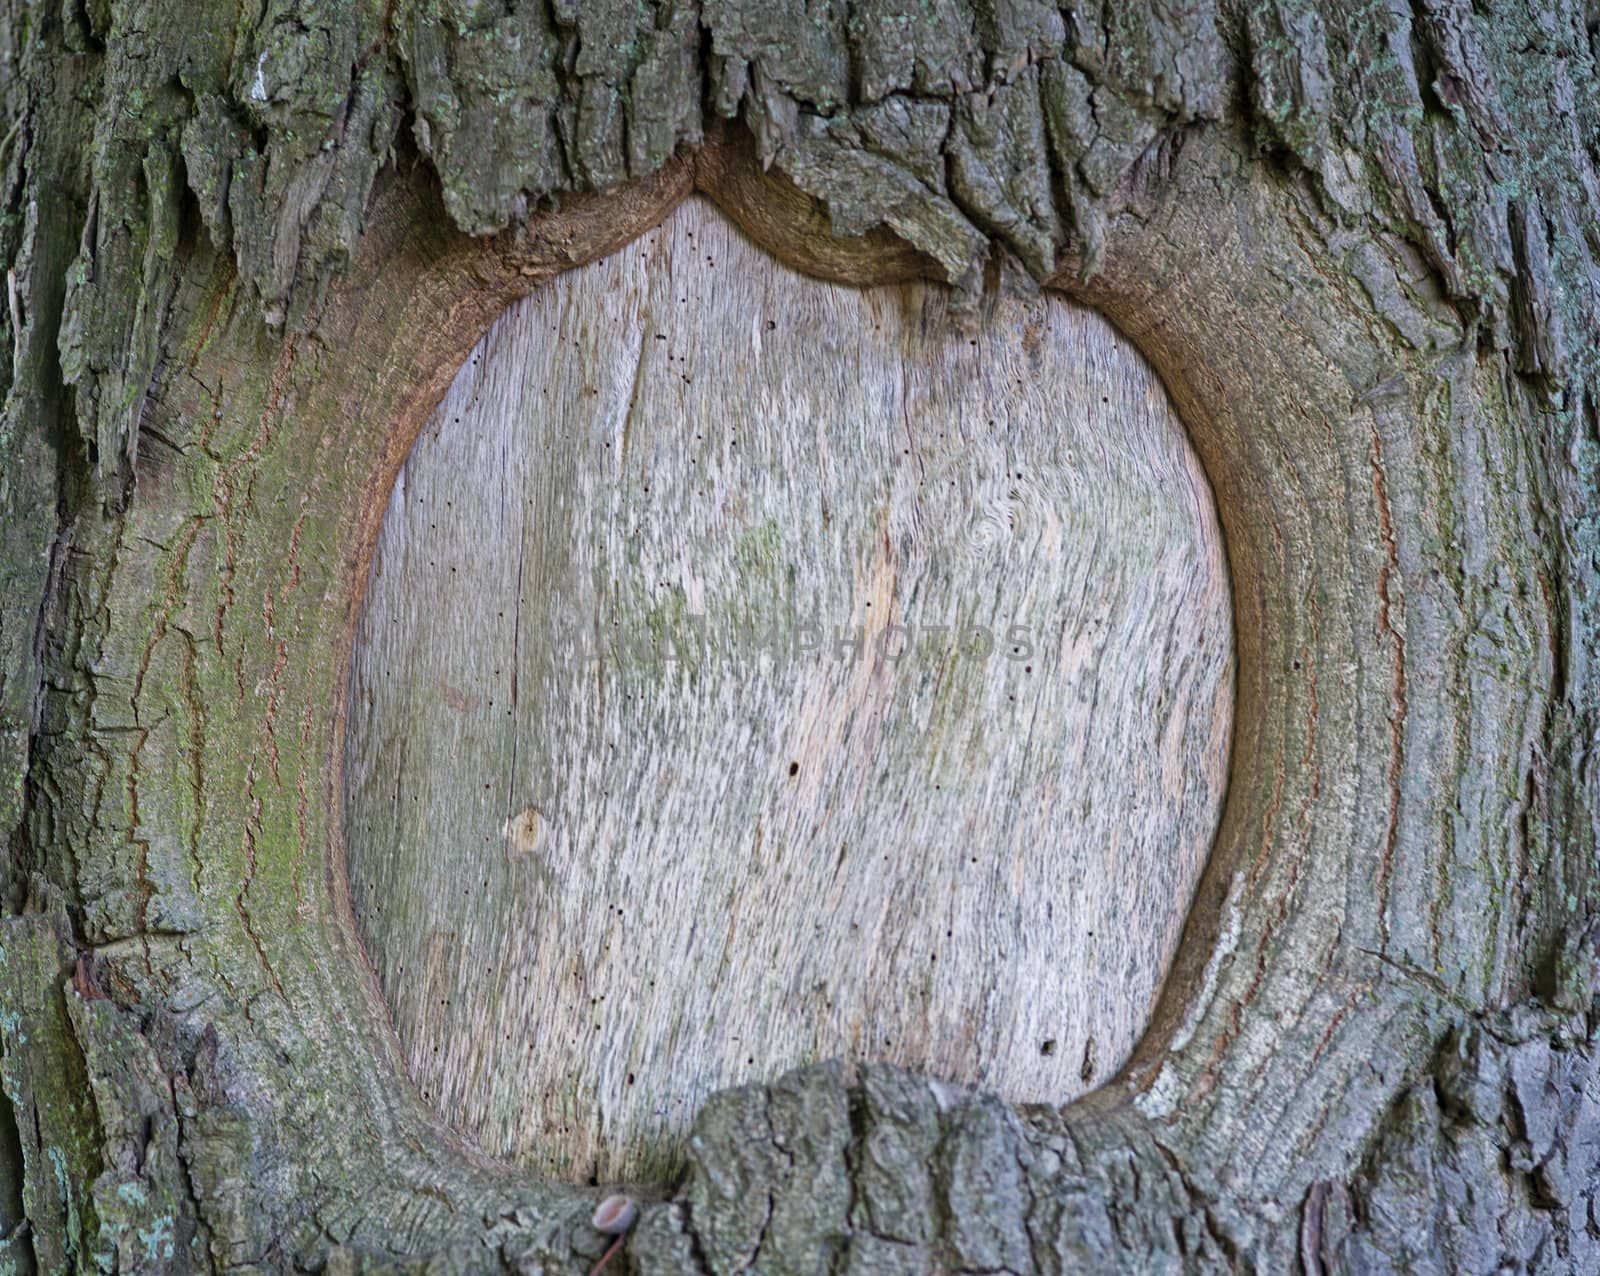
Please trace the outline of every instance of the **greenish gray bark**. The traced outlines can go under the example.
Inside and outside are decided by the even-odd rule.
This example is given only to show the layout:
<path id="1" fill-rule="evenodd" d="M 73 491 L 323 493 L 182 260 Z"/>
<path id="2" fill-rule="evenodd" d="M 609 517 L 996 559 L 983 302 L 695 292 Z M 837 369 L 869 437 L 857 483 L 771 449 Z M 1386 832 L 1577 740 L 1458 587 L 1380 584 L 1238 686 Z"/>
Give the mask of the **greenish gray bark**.
<path id="1" fill-rule="evenodd" d="M 1236 754 L 1225 822 L 1157 1021 L 1129 1070 L 1072 1107 L 1015 1109 L 882 1070 L 814 1069 L 708 1103 L 682 1191 L 647 1206 L 626 1251 L 639 1271 L 1057 1271 L 1077 1269 L 1593 1270 L 1600 1150 L 1595 1018 L 1600 820 L 1600 482 L 1597 24 L 1582 4 L 1252 4 L 618 4 L 172 5 L 156 1 L 0 7 L 0 248 L 8 266 L 0 462 L 0 803 L 9 913 L 0 926 L 0 1069 L 15 1135 L 0 1145 L 9 1260 L 42 1270 L 572 1270 L 599 1254 L 590 1189 L 528 1182 L 461 1149 L 405 1083 L 341 895 L 335 771 L 339 688 L 373 499 L 450 365 L 505 299 L 646 226 L 689 187 L 694 147 L 731 152 L 715 116 L 743 120 L 759 157 L 824 208 L 864 277 L 911 246 L 981 314 L 987 287 L 1064 286 L 1102 308 L 1137 341 L 1170 385 L 1215 485 L 1235 575 L 1240 656 Z M 761 197 L 702 162 L 699 178 L 761 237 Z"/>

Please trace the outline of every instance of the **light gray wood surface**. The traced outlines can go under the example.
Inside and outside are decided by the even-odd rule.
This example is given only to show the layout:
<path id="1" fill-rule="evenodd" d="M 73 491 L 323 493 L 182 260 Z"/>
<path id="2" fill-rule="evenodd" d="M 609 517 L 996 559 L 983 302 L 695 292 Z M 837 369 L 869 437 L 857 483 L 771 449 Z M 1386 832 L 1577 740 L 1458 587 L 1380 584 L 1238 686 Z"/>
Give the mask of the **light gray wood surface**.
<path id="1" fill-rule="evenodd" d="M 656 233 L 529 296 L 494 325 L 453 384 L 400 475 L 380 536 L 352 664 L 345 772 L 347 866 L 356 918 L 420 1090 L 486 1151 L 571 1179 L 662 1178 L 676 1164 L 691 1115 L 711 1090 L 828 1056 L 887 1059 L 1014 1099 L 1060 1103 L 1111 1076 L 1142 1032 L 1214 831 L 1226 775 L 1234 663 L 1226 570 L 1208 485 L 1158 382 L 1134 350 L 1100 318 L 1057 297 L 999 302 L 971 333 L 948 319 L 943 291 L 921 285 L 860 291 L 802 277 L 746 244 L 708 203 L 690 200 Z"/>

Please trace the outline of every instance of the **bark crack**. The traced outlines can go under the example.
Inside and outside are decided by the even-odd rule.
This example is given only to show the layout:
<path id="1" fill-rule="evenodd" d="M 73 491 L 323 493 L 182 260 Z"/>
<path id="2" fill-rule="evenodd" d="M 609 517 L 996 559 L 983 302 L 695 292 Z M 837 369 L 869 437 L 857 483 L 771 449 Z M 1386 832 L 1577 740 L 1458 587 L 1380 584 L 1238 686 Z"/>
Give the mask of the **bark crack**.
<path id="1" fill-rule="evenodd" d="M 246 866 L 246 871 L 234 901 L 236 912 L 262 969 L 267 975 L 274 989 L 287 1006 L 288 1000 L 282 984 L 268 957 L 261 939 L 251 919 L 246 902 L 257 872 L 257 839 L 261 826 L 263 803 L 255 788 L 256 768 L 253 758 L 247 769 L 245 790 L 250 812 L 243 826 L 243 844 Z"/>
<path id="2" fill-rule="evenodd" d="M 1387 775 L 1388 797 L 1386 824 L 1376 886 L 1379 899 L 1379 919 L 1385 950 L 1391 935 L 1390 887 L 1400 822 L 1401 786 L 1405 755 L 1404 740 L 1407 709 L 1406 656 L 1405 638 L 1392 622 L 1391 582 L 1399 572 L 1398 544 L 1390 504 L 1380 436 L 1374 424 L 1371 431 L 1371 449 L 1369 455 L 1382 541 L 1386 556 L 1378 571 L 1378 632 L 1390 640 L 1393 650 L 1390 725 L 1390 757 Z"/>

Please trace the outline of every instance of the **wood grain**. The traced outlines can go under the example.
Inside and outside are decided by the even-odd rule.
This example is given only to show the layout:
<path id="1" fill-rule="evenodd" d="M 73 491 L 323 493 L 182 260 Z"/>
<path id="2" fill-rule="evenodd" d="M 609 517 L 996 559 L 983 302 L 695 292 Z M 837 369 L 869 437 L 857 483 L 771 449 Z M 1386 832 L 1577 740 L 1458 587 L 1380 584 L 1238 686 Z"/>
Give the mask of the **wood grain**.
<path id="1" fill-rule="evenodd" d="M 916 284 L 860 291 L 803 277 L 752 247 L 698 198 L 625 250 L 548 285 L 499 319 L 460 372 L 400 474 L 379 538 L 351 671 L 344 820 L 352 903 L 418 1086 L 445 1117 L 493 1153 L 569 1179 L 662 1179 L 679 1164 L 688 1121 L 711 1090 L 824 1057 L 883 1058 L 1020 1100 L 1061 1103 L 1112 1075 L 1142 1032 L 1216 827 L 1228 755 L 1234 665 L 1227 574 L 1209 488 L 1156 377 L 1107 322 L 1057 297 L 1000 302 L 975 333 L 949 319 L 944 291 Z"/>

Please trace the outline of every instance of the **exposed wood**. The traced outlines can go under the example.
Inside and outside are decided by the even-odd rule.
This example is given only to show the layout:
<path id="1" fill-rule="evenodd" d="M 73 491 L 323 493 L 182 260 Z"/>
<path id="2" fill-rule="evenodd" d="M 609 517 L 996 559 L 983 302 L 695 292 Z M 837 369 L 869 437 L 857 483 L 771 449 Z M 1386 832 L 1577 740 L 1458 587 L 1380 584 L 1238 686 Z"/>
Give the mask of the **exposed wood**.
<path id="1" fill-rule="evenodd" d="M 1100 317 L 1059 297 L 997 303 L 974 334 L 949 319 L 945 288 L 853 289 L 807 279 L 748 244 L 709 204 L 691 200 L 645 238 L 540 290 L 497 321 L 450 388 L 394 485 L 355 646 L 346 747 L 346 849 L 353 904 L 421 1092 L 487 1150 L 563 1178 L 671 1180 L 691 1118 L 711 1091 L 823 1059 L 884 1060 L 1019 1101 L 1061 1104 L 1116 1071 L 1143 1028 L 1217 825 L 1231 724 L 1232 642 L 1226 571 L 1208 486 L 1160 385 L 1137 352 Z"/>

